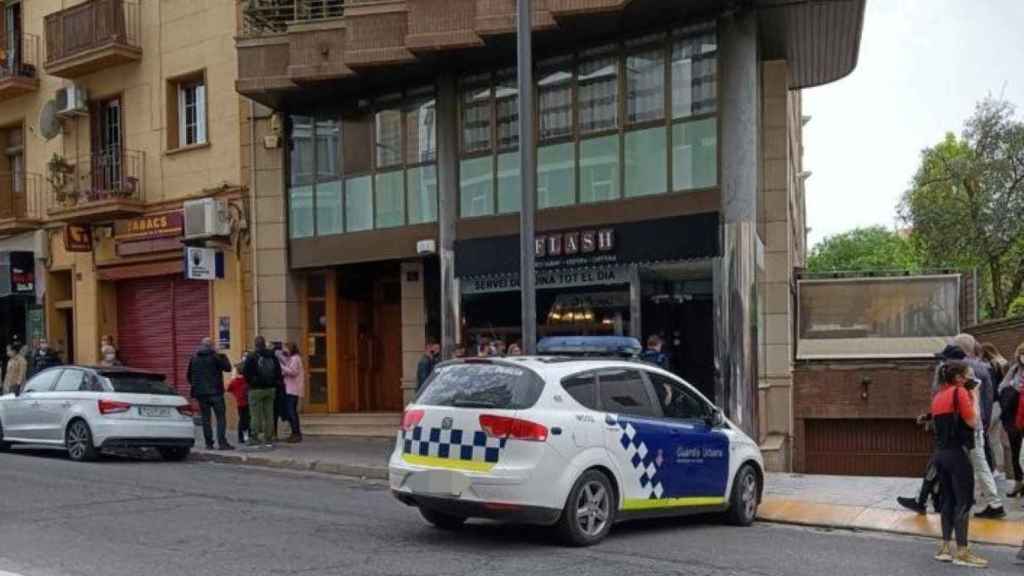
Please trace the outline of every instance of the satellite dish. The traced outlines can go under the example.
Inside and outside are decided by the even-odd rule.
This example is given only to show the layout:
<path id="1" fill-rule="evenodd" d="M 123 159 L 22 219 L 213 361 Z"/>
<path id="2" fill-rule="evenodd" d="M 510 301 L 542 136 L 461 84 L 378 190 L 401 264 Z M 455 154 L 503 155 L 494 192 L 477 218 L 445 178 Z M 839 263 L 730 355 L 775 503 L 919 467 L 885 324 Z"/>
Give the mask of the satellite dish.
<path id="1" fill-rule="evenodd" d="M 57 105 L 55 101 L 51 99 L 45 103 L 41 111 L 39 121 L 39 130 L 41 134 L 46 140 L 50 140 L 60 134 L 62 127 L 59 119 L 57 116 Z"/>

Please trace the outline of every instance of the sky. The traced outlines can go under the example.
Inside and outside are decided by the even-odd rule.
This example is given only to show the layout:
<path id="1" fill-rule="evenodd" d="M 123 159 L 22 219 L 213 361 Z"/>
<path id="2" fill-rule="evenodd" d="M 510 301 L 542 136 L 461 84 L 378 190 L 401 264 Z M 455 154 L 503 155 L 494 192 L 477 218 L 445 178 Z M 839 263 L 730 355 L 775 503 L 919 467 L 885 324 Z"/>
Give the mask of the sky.
<path id="1" fill-rule="evenodd" d="M 896 207 L 919 165 L 920 151 L 939 142 L 948 131 L 959 134 L 978 101 L 989 95 L 1000 96 L 1018 105 L 1018 118 L 1024 118 L 1024 0 L 868 0 L 857 68 L 847 77 L 828 85 L 804 90 L 804 114 L 812 117 L 804 130 L 804 169 L 813 172 L 806 182 L 810 247 L 828 236 L 857 227 L 880 224 L 892 228 L 898 224 Z"/>

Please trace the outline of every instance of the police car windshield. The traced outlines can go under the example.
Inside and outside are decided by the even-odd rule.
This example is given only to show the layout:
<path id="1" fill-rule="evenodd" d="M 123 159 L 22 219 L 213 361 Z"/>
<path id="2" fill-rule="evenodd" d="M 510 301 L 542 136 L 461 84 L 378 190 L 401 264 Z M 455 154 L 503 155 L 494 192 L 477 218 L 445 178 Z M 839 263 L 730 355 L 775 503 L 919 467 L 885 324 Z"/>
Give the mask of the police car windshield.
<path id="1" fill-rule="evenodd" d="M 535 404 L 544 387 L 543 379 L 530 370 L 522 367 L 496 363 L 453 363 L 439 366 L 433 373 L 417 403 L 422 405 L 469 408 L 508 409 L 515 410 L 529 408 Z"/>

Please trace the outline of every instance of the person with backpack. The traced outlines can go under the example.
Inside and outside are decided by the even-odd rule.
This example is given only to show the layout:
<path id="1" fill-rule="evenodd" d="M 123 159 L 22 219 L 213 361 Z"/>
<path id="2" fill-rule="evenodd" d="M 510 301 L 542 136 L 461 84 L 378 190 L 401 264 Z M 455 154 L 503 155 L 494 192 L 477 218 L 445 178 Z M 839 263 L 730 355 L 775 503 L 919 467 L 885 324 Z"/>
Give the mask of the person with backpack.
<path id="1" fill-rule="evenodd" d="M 281 366 L 274 352 L 268 348 L 264 337 L 258 336 L 254 340 L 255 352 L 247 357 L 243 370 L 243 374 L 249 386 L 249 400 L 251 423 L 251 445 L 272 445 L 276 424 L 274 420 L 274 405 L 278 383 L 282 378 Z"/>
<path id="2" fill-rule="evenodd" d="M 1024 496 L 1024 466 L 1021 462 L 1021 449 L 1024 442 L 1024 430 L 1017 423 L 1024 414 L 1020 414 L 1021 391 L 1024 387 L 1024 342 L 1016 350 L 998 389 L 998 399 L 1002 410 L 1001 419 L 1009 440 L 1012 455 L 1011 462 L 1015 477 L 1015 483 L 1012 489 L 1007 492 L 1007 497 L 1019 497 Z"/>

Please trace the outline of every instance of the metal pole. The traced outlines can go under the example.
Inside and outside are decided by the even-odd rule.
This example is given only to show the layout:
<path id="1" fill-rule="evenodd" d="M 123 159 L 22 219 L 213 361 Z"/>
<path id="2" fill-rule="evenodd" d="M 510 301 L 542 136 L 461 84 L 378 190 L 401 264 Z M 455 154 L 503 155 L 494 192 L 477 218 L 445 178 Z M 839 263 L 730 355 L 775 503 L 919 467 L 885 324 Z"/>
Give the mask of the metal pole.
<path id="1" fill-rule="evenodd" d="M 520 170 L 522 190 L 520 221 L 521 264 L 520 269 L 522 328 L 523 353 L 530 355 L 536 354 L 537 335 L 536 330 L 536 300 L 534 270 L 535 242 L 535 230 L 536 151 L 534 135 L 533 110 L 532 43 L 532 8 L 530 0 L 517 0 L 518 87 L 519 103 L 518 118 L 519 124 Z"/>

